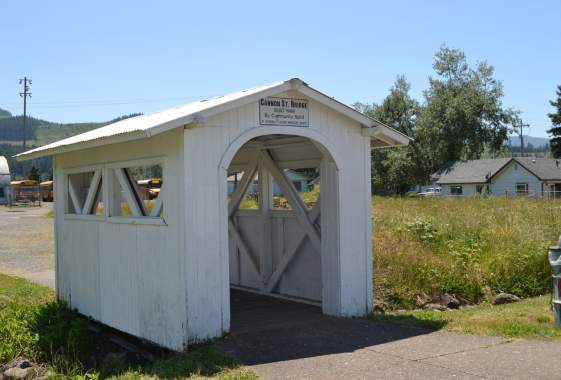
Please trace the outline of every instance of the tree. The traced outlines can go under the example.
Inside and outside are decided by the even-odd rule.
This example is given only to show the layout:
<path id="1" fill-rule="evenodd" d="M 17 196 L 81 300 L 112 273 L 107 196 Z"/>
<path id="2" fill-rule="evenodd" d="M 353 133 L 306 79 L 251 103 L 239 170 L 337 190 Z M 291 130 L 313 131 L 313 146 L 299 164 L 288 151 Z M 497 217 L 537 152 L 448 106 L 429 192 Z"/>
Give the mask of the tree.
<path id="1" fill-rule="evenodd" d="M 438 77 L 429 77 L 429 88 L 424 94 L 426 105 L 419 119 L 417 139 L 428 162 L 426 177 L 446 162 L 462 159 L 478 159 L 486 148 L 499 152 L 507 137 L 512 111 L 504 109 L 502 105 L 503 90 L 502 83 L 494 78 L 494 68 L 485 62 L 479 63 L 475 69 L 469 67 L 464 53 L 459 50 L 442 46 L 435 56 L 433 67 Z"/>
<path id="2" fill-rule="evenodd" d="M 552 123 L 552 127 L 546 132 L 551 135 L 550 141 L 550 145 L 551 153 L 554 158 L 561 158 L 561 85 L 558 85 L 556 92 L 558 98 L 554 101 L 550 101 L 551 105 L 556 108 L 556 112 L 548 114 L 549 118 L 550 118 Z"/>
<path id="3" fill-rule="evenodd" d="M 28 179 L 33 180 L 40 181 L 40 173 L 38 168 L 33 164 L 30 169 L 28 175 Z"/>
<path id="4" fill-rule="evenodd" d="M 353 104 L 356 109 L 377 120 L 411 137 L 415 135 L 417 118 L 421 108 L 420 104 L 409 95 L 411 86 L 404 75 L 399 75 L 396 79 L 387 96 L 380 105 L 374 103 L 370 105 L 359 103 Z M 379 191 L 397 193 L 402 193 L 408 190 L 412 184 L 412 175 L 414 167 L 411 161 L 408 147 L 389 149 L 375 149 L 372 153 L 372 175 L 374 191 Z"/>

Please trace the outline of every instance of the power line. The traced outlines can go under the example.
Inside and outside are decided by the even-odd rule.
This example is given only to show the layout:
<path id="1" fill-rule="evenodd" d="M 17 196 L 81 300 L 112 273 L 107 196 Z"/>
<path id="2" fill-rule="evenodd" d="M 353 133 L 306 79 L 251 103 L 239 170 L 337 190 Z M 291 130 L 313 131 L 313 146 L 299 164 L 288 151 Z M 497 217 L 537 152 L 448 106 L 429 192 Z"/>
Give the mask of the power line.
<path id="1" fill-rule="evenodd" d="M 101 106 L 124 105 L 132 104 L 151 103 L 174 101 L 183 101 L 213 97 L 211 96 L 192 96 L 190 97 L 174 97 L 160 98 L 130 99 L 98 100 L 70 100 L 46 102 L 33 102 L 34 108 L 69 108 L 80 107 Z M 0 103 L 0 105 L 7 106 L 14 106 L 18 104 L 14 103 Z"/>
<path id="2" fill-rule="evenodd" d="M 23 92 L 20 92 L 20 96 L 23 97 L 23 102 L 24 100 L 23 107 L 23 151 L 26 151 L 26 111 L 27 99 L 28 95 L 31 99 L 31 93 L 29 92 L 31 83 L 31 80 L 26 77 L 23 77 L 25 78 L 19 80 L 19 84 L 23 84 Z"/>

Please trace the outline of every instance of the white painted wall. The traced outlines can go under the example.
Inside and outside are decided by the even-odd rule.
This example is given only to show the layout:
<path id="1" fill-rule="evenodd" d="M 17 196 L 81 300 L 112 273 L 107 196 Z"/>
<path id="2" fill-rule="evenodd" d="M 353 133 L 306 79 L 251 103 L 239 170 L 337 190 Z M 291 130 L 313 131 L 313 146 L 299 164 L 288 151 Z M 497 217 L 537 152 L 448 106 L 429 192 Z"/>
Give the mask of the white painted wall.
<path id="1" fill-rule="evenodd" d="M 82 313 L 115 328 L 177 350 L 186 348 L 186 307 L 184 274 L 183 217 L 183 147 L 182 130 L 175 130 L 149 139 L 58 155 L 55 158 L 56 192 L 56 280 L 58 296 Z M 167 225 L 138 225 L 127 222 L 109 222 L 105 217 L 64 215 L 65 192 L 63 171 L 71 167 L 108 164 L 118 161 L 146 158 L 147 157 L 165 157 L 164 174 L 165 189 L 164 218 Z"/>
<path id="2" fill-rule="evenodd" d="M 227 209 L 227 194 L 226 173 L 230 160 L 244 143 L 254 137 L 266 134 L 290 134 L 308 137 L 317 141 L 330 151 L 338 166 L 324 159 L 322 175 L 322 209 L 321 214 L 322 238 L 322 255 L 321 259 L 322 277 L 327 279 L 322 285 L 324 312 L 335 315 L 363 315 L 371 310 L 372 304 L 370 205 L 370 158 L 370 138 L 362 135 L 360 124 L 310 99 L 309 104 L 310 128 L 259 126 L 258 101 L 200 121 L 201 125 L 186 129 L 184 134 L 185 156 L 185 191 L 188 196 L 185 204 L 186 226 L 185 242 L 187 254 L 186 266 L 188 307 L 187 316 L 190 339 L 196 341 L 219 336 L 229 329 L 229 295 L 230 273 L 230 263 L 229 240 L 226 221 Z M 276 96 L 304 98 L 303 94 L 290 92 Z M 327 187 L 335 190 L 329 192 L 334 198 L 324 200 L 323 196 Z"/>
<path id="3" fill-rule="evenodd" d="M 541 182 L 538 178 L 516 162 L 512 162 L 500 172 L 496 176 L 492 181 L 490 188 L 492 195 L 503 196 L 505 195 L 512 196 L 516 195 L 516 183 L 528 183 L 528 188 L 529 194 L 541 194 L 542 189 Z"/>

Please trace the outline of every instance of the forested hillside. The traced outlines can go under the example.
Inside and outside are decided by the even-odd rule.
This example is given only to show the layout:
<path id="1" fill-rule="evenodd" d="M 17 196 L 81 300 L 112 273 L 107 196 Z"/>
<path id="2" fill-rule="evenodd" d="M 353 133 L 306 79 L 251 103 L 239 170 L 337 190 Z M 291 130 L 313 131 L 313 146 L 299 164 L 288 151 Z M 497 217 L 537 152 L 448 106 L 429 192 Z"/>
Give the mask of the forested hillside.
<path id="1" fill-rule="evenodd" d="M 37 166 L 43 179 L 50 177 L 50 171 L 52 164 L 51 158 L 47 157 L 29 162 L 17 162 L 12 156 L 22 151 L 23 129 L 22 127 L 23 123 L 22 116 L 13 116 L 10 112 L 0 108 L 0 156 L 5 156 L 8 160 L 13 179 L 26 177 L 32 165 Z M 138 113 L 121 116 L 106 122 L 66 123 L 57 123 L 27 116 L 26 133 L 27 149 L 31 149 L 40 146 L 85 132 L 112 123 L 128 118 L 141 115 Z"/>

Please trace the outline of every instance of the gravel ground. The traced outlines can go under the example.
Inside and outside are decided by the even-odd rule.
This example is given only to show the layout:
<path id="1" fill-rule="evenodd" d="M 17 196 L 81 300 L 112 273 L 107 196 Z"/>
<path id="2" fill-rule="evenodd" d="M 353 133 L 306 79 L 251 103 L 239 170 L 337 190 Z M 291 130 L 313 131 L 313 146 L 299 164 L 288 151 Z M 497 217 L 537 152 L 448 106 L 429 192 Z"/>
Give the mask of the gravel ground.
<path id="1" fill-rule="evenodd" d="M 10 208 L 0 205 L 0 273 L 14 275 L 28 279 L 34 282 L 54 288 L 55 283 L 54 268 L 54 255 L 53 218 L 48 215 L 52 208 L 52 203 L 45 203 L 40 207 L 18 207 Z"/>

